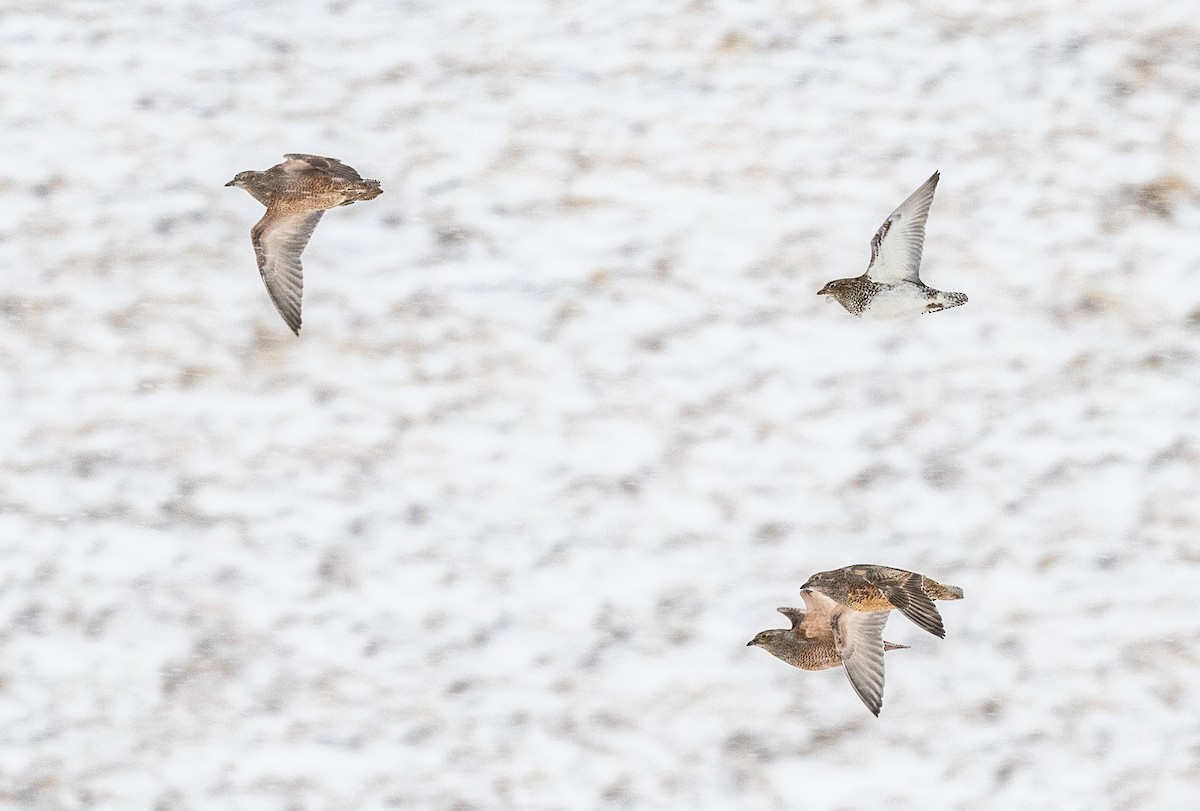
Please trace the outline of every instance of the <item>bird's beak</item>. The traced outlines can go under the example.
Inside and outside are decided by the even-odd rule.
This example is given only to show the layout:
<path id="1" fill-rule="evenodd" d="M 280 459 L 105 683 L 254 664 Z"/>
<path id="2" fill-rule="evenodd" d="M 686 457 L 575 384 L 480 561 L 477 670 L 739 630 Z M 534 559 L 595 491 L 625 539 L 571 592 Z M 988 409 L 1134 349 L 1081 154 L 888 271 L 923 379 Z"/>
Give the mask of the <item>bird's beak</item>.
<path id="1" fill-rule="evenodd" d="M 746 646 L 754 646 L 755 644 L 756 643 L 752 640 L 749 642 L 748 642 Z"/>
<path id="2" fill-rule="evenodd" d="M 232 180 L 225 184 L 226 187 L 234 186 L 236 182 L 236 180 Z"/>

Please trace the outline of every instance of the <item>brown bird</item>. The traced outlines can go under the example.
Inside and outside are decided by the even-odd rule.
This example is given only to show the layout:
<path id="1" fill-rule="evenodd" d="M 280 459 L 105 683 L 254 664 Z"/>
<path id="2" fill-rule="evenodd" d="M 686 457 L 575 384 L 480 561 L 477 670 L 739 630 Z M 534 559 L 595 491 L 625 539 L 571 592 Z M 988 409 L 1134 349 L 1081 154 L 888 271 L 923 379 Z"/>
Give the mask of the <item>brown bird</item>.
<path id="1" fill-rule="evenodd" d="M 761 647 L 783 661 L 803 670 L 821 670 L 842 665 L 855 692 L 874 715 L 878 716 L 882 705 L 884 682 L 884 652 L 908 647 L 881 640 L 888 614 L 857 611 L 844 607 L 828 597 L 810 589 L 802 589 L 801 594 L 807 610 L 783 607 L 776 609 L 792 622 L 791 629 L 771 629 L 760 632 L 746 645 Z"/>
<path id="2" fill-rule="evenodd" d="M 301 304 L 303 281 L 300 257 L 324 211 L 331 208 L 377 197 L 382 193 L 378 180 L 364 179 L 352 168 L 335 159 L 307 154 L 285 154 L 286 161 L 263 171 L 241 171 L 226 185 L 242 188 L 268 208 L 250 232 L 259 270 L 272 301 L 288 326 L 298 335 L 301 325 Z"/>
<path id="3" fill-rule="evenodd" d="M 830 281 L 817 294 L 829 295 L 853 315 L 871 319 L 890 319 L 911 317 L 962 305 L 968 300 L 964 293 L 940 291 L 925 285 L 919 278 L 919 270 L 922 256 L 926 222 L 940 174 L 936 172 L 887 218 L 872 239 L 870 264 L 861 276 Z"/>
<path id="4" fill-rule="evenodd" d="M 838 603 L 859 612 L 878 612 L 884 615 L 893 609 L 897 609 L 921 628 L 941 638 L 946 637 L 941 617 L 932 600 L 956 600 L 964 597 L 962 588 L 940 584 L 923 575 L 899 569 L 876 565 L 859 564 L 812 575 L 802 588 L 817 591 Z"/>

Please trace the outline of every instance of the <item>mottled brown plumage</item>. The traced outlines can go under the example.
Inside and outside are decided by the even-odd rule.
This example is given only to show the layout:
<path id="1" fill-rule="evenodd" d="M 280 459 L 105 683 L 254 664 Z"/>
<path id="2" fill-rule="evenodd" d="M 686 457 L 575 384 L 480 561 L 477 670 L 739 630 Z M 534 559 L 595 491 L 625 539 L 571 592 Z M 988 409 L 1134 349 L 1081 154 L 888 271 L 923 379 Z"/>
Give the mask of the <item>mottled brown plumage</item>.
<path id="1" fill-rule="evenodd" d="M 747 645 L 761 647 L 784 662 L 804 670 L 821 670 L 842 665 L 855 692 L 873 714 L 878 715 L 882 705 L 884 681 L 883 656 L 885 651 L 908 647 L 882 640 L 882 632 L 888 614 L 856 611 L 841 605 L 823 594 L 806 589 L 800 592 L 807 609 L 785 608 L 776 609 L 792 622 L 791 629 L 771 629 L 760 632 Z"/>
<path id="2" fill-rule="evenodd" d="M 241 171 L 226 185 L 242 188 L 268 208 L 250 232 L 260 272 L 269 294 L 278 311 L 297 336 L 301 326 L 301 304 L 303 281 L 300 257 L 324 211 L 334 207 L 372 199 L 382 193 L 379 182 L 363 178 L 352 168 L 335 159 L 299 153 L 288 153 L 284 162 L 264 171 Z"/>
<path id="3" fill-rule="evenodd" d="M 954 600 L 963 598 L 962 588 L 940 584 L 925 576 L 904 570 L 876 565 L 860 564 L 812 575 L 802 588 L 817 591 L 838 603 L 860 612 L 876 612 L 885 613 L 897 609 L 920 627 L 941 638 L 946 636 L 940 614 L 932 600 Z"/>

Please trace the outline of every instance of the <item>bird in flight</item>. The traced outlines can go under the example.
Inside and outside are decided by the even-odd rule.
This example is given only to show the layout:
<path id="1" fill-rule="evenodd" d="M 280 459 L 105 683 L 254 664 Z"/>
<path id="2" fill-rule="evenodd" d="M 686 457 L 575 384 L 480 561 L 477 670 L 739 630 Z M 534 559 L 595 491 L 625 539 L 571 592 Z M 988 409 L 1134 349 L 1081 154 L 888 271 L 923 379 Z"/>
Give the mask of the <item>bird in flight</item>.
<path id="1" fill-rule="evenodd" d="M 776 609 L 791 621 L 791 629 L 770 629 L 758 633 L 746 646 L 760 646 L 784 662 L 804 670 L 820 670 L 843 666 L 852 688 L 871 712 L 878 717 L 882 706 L 884 682 L 884 652 L 909 647 L 882 640 L 882 633 L 888 613 L 864 612 L 845 607 L 825 595 L 810 589 L 802 589 L 801 593 L 806 609 L 781 607 Z"/>
<path id="2" fill-rule="evenodd" d="M 878 716 L 882 706 L 884 683 L 884 652 L 907 647 L 884 641 L 881 635 L 891 611 L 897 609 L 929 632 L 944 638 L 945 634 L 941 618 L 932 600 L 956 600 L 965 596 L 960 588 L 939 583 L 920 574 L 884 566 L 861 564 L 813 574 L 800 589 L 806 609 L 778 608 L 792 623 L 791 629 L 771 629 L 758 633 L 747 645 L 762 647 L 782 661 L 804 670 L 819 670 L 842 665 L 855 692 L 872 713 Z"/>
<path id="3" fill-rule="evenodd" d="M 861 276 L 830 281 L 817 294 L 830 296 L 855 316 L 881 320 L 913 317 L 958 306 L 968 302 L 964 293 L 940 291 L 925 285 L 919 278 L 926 222 L 940 174 L 936 172 L 914 192 L 886 219 L 873 238 L 871 245 L 871 259 L 867 269 Z"/>
<path id="4" fill-rule="evenodd" d="M 372 199 L 382 193 L 379 181 L 362 178 L 355 170 L 336 159 L 307 154 L 291 153 L 285 155 L 285 161 L 264 171 L 242 171 L 225 185 L 244 189 L 267 208 L 265 214 L 250 230 L 259 270 L 274 305 L 290 329 L 298 336 L 301 327 L 302 269 L 300 257 L 324 211 L 334 207 Z"/>
<path id="5" fill-rule="evenodd" d="M 921 628 L 941 638 L 946 636 L 941 616 L 932 600 L 961 600 L 964 595 L 962 588 L 942 584 L 922 575 L 904 570 L 878 565 L 860 564 L 813 574 L 801 588 L 817 591 L 841 605 L 859 612 L 880 613 L 885 615 L 895 608 Z"/>

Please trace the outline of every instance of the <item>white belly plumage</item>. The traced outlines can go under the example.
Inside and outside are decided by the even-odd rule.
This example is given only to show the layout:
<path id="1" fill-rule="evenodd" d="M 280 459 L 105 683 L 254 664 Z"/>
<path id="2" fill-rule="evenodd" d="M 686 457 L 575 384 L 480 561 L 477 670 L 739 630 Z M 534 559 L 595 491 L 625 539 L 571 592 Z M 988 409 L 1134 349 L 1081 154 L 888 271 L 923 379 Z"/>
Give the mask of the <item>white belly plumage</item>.
<path id="1" fill-rule="evenodd" d="M 919 315 L 959 305 L 966 299 L 956 301 L 957 295 L 934 290 L 934 297 L 929 297 L 929 288 L 923 288 L 910 282 L 902 281 L 878 290 L 867 306 L 863 310 L 861 317 L 876 320 L 885 320 L 915 317 Z"/>

